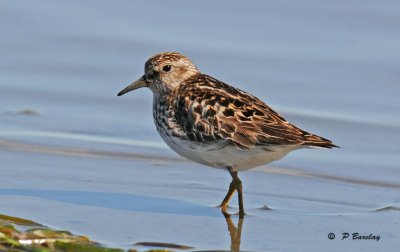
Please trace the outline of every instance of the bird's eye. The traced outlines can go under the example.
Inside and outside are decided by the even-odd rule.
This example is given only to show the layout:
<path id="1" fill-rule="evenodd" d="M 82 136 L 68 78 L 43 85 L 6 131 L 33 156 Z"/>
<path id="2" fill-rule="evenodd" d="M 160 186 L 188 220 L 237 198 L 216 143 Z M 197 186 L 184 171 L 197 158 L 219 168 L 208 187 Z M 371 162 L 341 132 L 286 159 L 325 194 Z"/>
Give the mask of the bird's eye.
<path id="1" fill-rule="evenodd" d="M 172 66 L 170 65 L 165 65 L 164 67 L 163 65 L 162 71 L 167 72 L 169 72 L 172 68 Z"/>

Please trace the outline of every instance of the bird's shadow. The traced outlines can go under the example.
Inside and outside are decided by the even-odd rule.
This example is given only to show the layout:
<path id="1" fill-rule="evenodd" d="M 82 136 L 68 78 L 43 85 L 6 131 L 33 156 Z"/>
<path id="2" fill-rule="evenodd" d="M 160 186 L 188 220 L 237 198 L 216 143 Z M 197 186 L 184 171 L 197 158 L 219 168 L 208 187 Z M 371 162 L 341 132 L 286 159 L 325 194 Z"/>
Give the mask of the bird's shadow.
<path id="1" fill-rule="evenodd" d="M 0 195 L 9 195 L 33 197 L 80 205 L 100 207 L 107 208 L 140 212 L 173 214 L 182 215 L 201 216 L 216 217 L 220 216 L 218 212 L 209 207 L 189 202 L 173 199 L 130 194 L 112 193 L 104 192 L 82 191 L 56 190 L 17 189 L 0 189 Z"/>

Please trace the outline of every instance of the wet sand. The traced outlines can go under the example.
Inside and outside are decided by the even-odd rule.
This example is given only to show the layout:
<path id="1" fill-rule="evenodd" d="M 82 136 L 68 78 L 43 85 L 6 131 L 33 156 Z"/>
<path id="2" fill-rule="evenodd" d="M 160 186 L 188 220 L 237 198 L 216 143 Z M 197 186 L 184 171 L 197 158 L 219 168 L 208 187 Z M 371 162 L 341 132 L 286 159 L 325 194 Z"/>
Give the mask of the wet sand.
<path id="1" fill-rule="evenodd" d="M 179 2 L 170 4 L 150 1 L 139 3 L 121 1 L 118 5 L 103 1 L 96 2 L 96 9 L 90 1 L 77 3 L 42 1 L 40 5 L 30 5 L 23 1 L 9 1 L 2 8 L 0 18 L 0 27 L 9 35 L 0 37 L 2 51 L 0 92 L 0 213 L 29 219 L 57 229 L 68 230 L 114 247 L 147 249 L 143 242 L 173 243 L 190 246 L 195 251 L 235 250 L 252 251 L 396 251 L 400 245 L 400 176 L 398 95 L 400 91 L 398 69 L 400 54 L 397 26 L 399 3 L 387 1 L 379 2 L 352 1 L 345 5 L 312 1 L 290 4 L 253 2 L 245 4 L 216 1 L 212 9 L 206 10 L 204 4 Z M 257 95 L 292 122 L 304 129 L 331 139 L 342 148 L 333 150 L 305 149 L 290 154 L 282 160 L 240 175 L 243 182 L 245 206 L 248 215 L 241 223 L 236 215 L 227 220 L 217 207 L 227 191 L 230 180 L 229 174 L 184 160 L 168 149 L 156 132 L 151 117 L 152 96 L 149 90 L 139 90 L 125 97 L 116 97 L 117 92 L 142 74 L 144 61 L 155 52 L 177 50 L 189 55 L 202 71 Z M 162 14 L 166 11 L 180 14 L 170 16 L 167 28 Z M 237 212 L 237 201 L 233 198 L 230 212 Z M 146 13 L 150 8 L 153 14 L 150 20 Z M 327 238 L 330 233 L 335 233 L 335 240 Z M 210 18 L 204 19 L 205 10 Z"/>
<path id="2" fill-rule="evenodd" d="M 0 192 L 1 211 L 19 216 L 26 216 L 40 223 L 86 235 L 105 244 L 127 248 L 138 242 L 159 242 L 183 244 L 193 247 L 197 250 L 229 250 L 230 246 L 238 246 L 237 226 L 241 227 L 240 242 L 243 251 L 296 250 L 296 243 L 303 242 L 302 249 L 325 250 L 331 246 L 346 249 L 396 249 L 398 224 L 395 220 L 399 214 L 400 204 L 396 201 L 400 188 L 399 184 L 382 182 L 376 179 L 365 180 L 338 176 L 270 165 L 242 175 L 245 191 L 245 199 L 248 215 L 241 224 L 236 215 L 227 220 L 216 206 L 223 197 L 230 178 L 222 171 L 206 168 L 176 157 L 171 153 L 157 156 L 157 148 L 148 148 L 152 155 L 143 155 L 133 151 L 138 147 L 96 143 L 74 140 L 76 147 L 33 144 L 38 137 L 31 137 L 26 144 L 15 135 L 0 143 L 1 158 L 9 164 L 1 169 L 3 173 Z M 381 241 L 340 241 L 339 236 L 345 232 L 380 235 Z M 326 237 L 332 232 L 338 236 L 338 240 L 332 241 Z M 238 211 L 234 200 L 231 212 Z M 103 150 L 121 149 L 112 152 Z"/>

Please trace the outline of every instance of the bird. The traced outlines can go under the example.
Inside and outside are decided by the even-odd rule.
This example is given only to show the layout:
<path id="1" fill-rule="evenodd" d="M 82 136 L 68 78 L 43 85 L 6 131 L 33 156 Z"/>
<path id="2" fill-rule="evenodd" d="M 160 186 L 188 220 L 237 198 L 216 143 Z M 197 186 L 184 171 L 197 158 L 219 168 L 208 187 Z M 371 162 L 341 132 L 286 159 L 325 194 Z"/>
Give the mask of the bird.
<path id="1" fill-rule="evenodd" d="M 239 209 L 239 218 L 244 218 L 245 214 L 243 200 L 242 183 L 237 173 L 244 171 L 279 160 L 293 150 L 313 147 L 329 149 L 337 147 L 332 141 L 301 129 L 285 120 L 282 116 L 257 97 L 249 93 L 225 83 L 199 71 L 196 65 L 187 57 L 177 52 L 162 52 L 154 55 L 145 62 L 144 75 L 118 93 L 118 97 L 141 87 L 148 87 L 153 93 L 153 117 L 156 128 L 161 137 L 170 148 L 183 157 L 198 163 L 211 167 L 228 171 L 232 179 L 227 193 L 219 206 L 224 214 L 229 215 L 227 211 L 228 203 L 233 195 L 237 190 Z"/>

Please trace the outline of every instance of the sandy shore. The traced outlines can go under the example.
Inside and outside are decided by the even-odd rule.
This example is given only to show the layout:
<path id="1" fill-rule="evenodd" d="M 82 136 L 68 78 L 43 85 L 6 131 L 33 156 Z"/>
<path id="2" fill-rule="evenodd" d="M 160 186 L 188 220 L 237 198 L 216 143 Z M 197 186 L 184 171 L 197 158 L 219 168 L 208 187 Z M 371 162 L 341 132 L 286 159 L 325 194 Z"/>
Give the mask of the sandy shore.
<path id="1" fill-rule="evenodd" d="M 399 204 L 395 200 L 400 190 L 399 184 L 370 179 L 349 178 L 310 171 L 280 167 L 263 167 L 255 171 L 242 174 L 245 191 L 246 208 L 249 216 L 241 223 L 236 216 L 226 220 L 216 206 L 222 198 L 229 183 L 229 177 L 224 172 L 200 166 L 175 156 L 171 153 L 157 154 L 157 148 L 147 148 L 147 155 L 131 151 L 136 148 L 143 152 L 143 148 L 108 143 L 99 144 L 76 140 L 67 141 L 64 146 L 35 144 L 35 137 L 23 137 L 29 141 L 23 141 L 15 134 L 0 142 L 1 156 L 6 164 L 1 171 L 8 176 L 1 177 L 0 200 L 0 212 L 26 217 L 49 226 L 71 230 L 75 233 L 88 235 L 94 239 L 112 246 L 130 248 L 133 244 L 147 241 L 186 244 L 198 250 L 228 250 L 233 246 L 240 246 L 244 251 L 296 250 L 296 243 L 307 241 L 303 248 L 325 250 L 334 244 L 335 249 L 385 248 L 389 251 L 397 247 L 397 237 L 389 234 L 397 234 L 398 224 L 394 221 L 399 215 Z M 380 240 L 341 240 L 344 233 L 380 236 Z M 334 240 L 328 239 L 328 233 L 334 233 L 338 238 Z M 284 242 L 290 238 L 294 243 Z M 235 205 L 230 211 L 237 211 Z"/>
<path id="2" fill-rule="evenodd" d="M 41 0 L 41 5 L 15 0 L 1 3 L 0 29 L 5 35 L 0 37 L 1 58 L 0 71 L 0 213 L 29 219 L 56 229 L 69 230 L 113 247 L 132 248 L 136 243 L 151 242 L 181 244 L 193 247 L 193 251 L 237 250 L 256 251 L 397 251 L 400 246 L 399 197 L 400 160 L 399 73 L 400 58 L 398 25 L 399 1 L 373 1 L 323 2 L 311 0 L 298 2 L 266 1 L 233 2 L 226 0 L 209 2 L 167 1 L 95 1 L 59 1 Z M 224 196 L 230 182 L 229 174 L 184 160 L 168 149 L 156 132 L 151 114 L 152 94 L 147 90 L 138 90 L 125 97 L 116 96 L 121 89 L 143 74 L 143 65 L 148 56 L 162 51 L 178 51 L 189 56 L 202 71 L 258 96 L 291 122 L 309 131 L 333 140 L 341 148 L 333 150 L 298 150 L 279 161 L 239 175 L 243 181 L 245 207 L 249 215 L 240 223 L 236 215 L 227 220 L 216 207 Z M 237 212 L 237 202 L 233 200 L 230 212 Z M 142 246 L 135 246 L 140 250 L 147 250 Z"/>

